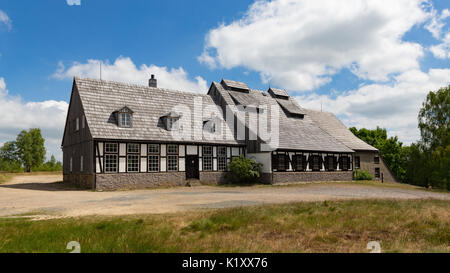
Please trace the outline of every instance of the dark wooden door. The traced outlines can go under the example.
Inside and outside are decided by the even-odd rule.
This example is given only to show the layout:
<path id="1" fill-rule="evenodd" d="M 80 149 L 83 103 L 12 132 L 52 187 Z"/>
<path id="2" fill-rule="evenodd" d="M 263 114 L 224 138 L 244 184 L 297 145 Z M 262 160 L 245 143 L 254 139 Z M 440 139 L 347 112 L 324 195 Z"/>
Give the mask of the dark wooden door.
<path id="1" fill-rule="evenodd" d="M 185 161 L 186 159 L 186 179 L 199 179 L 199 159 L 197 155 L 187 155 Z"/>

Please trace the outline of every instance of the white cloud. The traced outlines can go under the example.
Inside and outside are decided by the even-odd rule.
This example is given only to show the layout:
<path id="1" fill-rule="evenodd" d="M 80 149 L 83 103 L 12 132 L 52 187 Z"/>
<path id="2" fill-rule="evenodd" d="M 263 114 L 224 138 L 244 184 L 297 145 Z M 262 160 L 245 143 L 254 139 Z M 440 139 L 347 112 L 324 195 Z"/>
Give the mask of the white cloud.
<path id="1" fill-rule="evenodd" d="M 442 43 L 430 47 L 430 50 L 435 57 L 440 59 L 444 59 L 449 58 L 450 60 L 450 32 L 446 34 L 442 40 Z"/>
<path id="2" fill-rule="evenodd" d="M 207 83 L 202 77 L 198 76 L 194 80 L 190 80 L 187 73 L 182 67 L 169 69 L 166 67 L 160 67 L 152 64 L 150 65 L 143 64 L 138 68 L 129 57 L 119 57 L 112 63 L 91 59 L 84 63 L 74 62 L 67 70 L 60 61 L 58 69 L 53 76 L 60 79 L 72 78 L 73 76 L 77 76 L 95 78 L 99 78 L 100 70 L 100 62 L 102 65 L 102 79 L 147 85 L 151 74 L 154 74 L 158 81 L 158 87 L 162 87 L 170 89 L 203 93 L 207 91 Z"/>
<path id="3" fill-rule="evenodd" d="M 446 24 L 444 21 L 449 17 L 450 17 L 450 12 L 448 9 L 444 9 L 438 17 L 438 15 L 436 10 L 432 9 L 431 12 L 432 16 L 430 20 L 426 26 L 425 27 L 433 36 L 434 38 L 439 39 L 440 39 L 442 32 L 442 30 Z"/>
<path id="4" fill-rule="evenodd" d="M 38 102 L 25 102 L 19 97 L 9 95 L 6 86 L 5 79 L 0 77 L 0 109 L 2 109 L 2 113 L 0 116 L 0 144 L 9 141 L 14 140 L 19 132 L 24 129 L 35 128 L 41 128 L 43 136 L 46 140 L 47 155 L 48 159 L 53 153 L 59 161 L 63 157 L 60 148 L 68 105 L 66 101 L 60 101 L 50 100 Z"/>
<path id="5" fill-rule="evenodd" d="M 0 24 L 4 24 L 8 29 L 9 31 L 12 27 L 12 22 L 8 15 L 4 12 L 5 11 L 0 10 Z"/>
<path id="6" fill-rule="evenodd" d="M 445 28 L 447 24 L 446 22 L 450 17 L 450 12 L 448 9 L 444 9 L 438 17 L 436 10 L 432 11 L 434 16 L 430 21 L 428 25 L 426 25 L 426 29 L 432 33 L 433 37 L 441 41 L 441 43 L 436 45 L 430 46 L 429 50 L 430 50 L 434 57 L 441 59 L 445 59 L 450 58 L 450 32 L 448 28 L 446 30 Z"/>
<path id="7" fill-rule="evenodd" d="M 81 0 L 66 0 L 66 3 L 71 6 L 76 5 L 81 5 Z"/>
<path id="8" fill-rule="evenodd" d="M 429 91 L 434 91 L 450 84 L 450 69 L 430 69 L 427 74 L 418 70 L 411 70 L 403 73 L 395 77 L 394 83 L 390 84 L 373 84 L 360 87 L 359 89 L 345 92 L 335 98 L 325 95 L 320 96 L 316 94 L 298 96 L 297 99 L 303 107 L 313 109 L 320 110 L 321 104 L 323 105 L 323 110 L 331 112 L 338 115 L 347 126 L 352 126 L 370 128 L 375 128 L 377 125 L 388 129 L 389 135 L 397 135 L 401 141 L 408 144 L 419 139 L 419 131 L 417 127 L 417 116 L 422 103 Z"/>
<path id="9" fill-rule="evenodd" d="M 340 1 L 330 0 L 277 0 L 271 1 L 256 1 L 249 9 L 242 19 L 227 24 L 223 24 L 207 33 L 205 48 L 198 60 L 212 68 L 221 67 L 229 69 L 240 66 L 260 72 L 263 82 L 270 81 L 274 84 L 290 90 L 311 90 L 331 81 L 331 76 L 343 69 L 348 68 L 360 78 L 378 81 L 388 81 L 389 77 L 419 67 L 418 59 L 423 55 L 423 49 L 420 44 L 402 41 L 402 36 L 415 25 L 426 22 L 431 15 L 426 6 L 428 2 L 421 0 L 347 0 L 343 5 Z"/>

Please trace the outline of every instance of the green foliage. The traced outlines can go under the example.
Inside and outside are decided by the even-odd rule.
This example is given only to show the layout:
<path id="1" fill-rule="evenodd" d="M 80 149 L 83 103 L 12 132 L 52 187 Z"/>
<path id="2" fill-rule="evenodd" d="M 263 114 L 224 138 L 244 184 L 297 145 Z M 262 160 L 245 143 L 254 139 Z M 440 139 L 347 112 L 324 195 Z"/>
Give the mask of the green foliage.
<path id="1" fill-rule="evenodd" d="M 412 144 L 407 151 L 406 174 L 408 183 L 421 186 L 446 189 L 450 189 L 450 95 L 450 86 L 442 88 L 435 92 L 430 91 L 419 113 L 418 119 L 419 121 L 419 127 L 421 134 L 421 141 L 416 144 Z"/>
<path id="2" fill-rule="evenodd" d="M 252 159 L 246 158 L 242 155 L 240 157 L 234 158 L 230 164 L 228 165 L 229 173 L 228 173 L 231 184 L 232 183 L 246 184 L 255 183 L 257 179 L 261 176 L 262 168 L 262 164 L 258 163 Z"/>
<path id="3" fill-rule="evenodd" d="M 28 173 L 34 167 L 40 166 L 44 162 L 45 156 L 46 150 L 45 152 L 44 141 L 40 129 L 36 128 L 28 130 L 28 132 L 24 130 L 17 136 L 16 142 L 18 155 L 20 160 Z"/>
<path id="4" fill-rule="evenodd" d="M 62 171 L 62 163 L 58 161 L 58 163 L 56 160 L 54 156 L 52 155 L 50 160 L 39 166 L 35 167 L 32 168 L 32 171 L 51 172 L 60 171 Z"/>
<path id="5" fill-rule="evenodd" d="M 356 180 L 373 180 L 372 174 L 371 176 L 367 171 L 363 170 L 356 170 L 354 174 L 355 181 Z"/>
<path id="6" fill-rule="evenodd" d="M 414 143 L 408 147 L 403 147 L 396 137 L 387 138 L 386 130 L 378 128 L 375 130 L 370 130 L 363 128 L 359 130 L 353 127 L 349 129 L 357 136 L 369 144 L 379 149 L 384 160 L 388 166 L 400 181 L 419 186 L 446 189 L 450 189 L 450 86 L 440 89 L 436 92 L 430 91 L 426 98 L 418 115 L 419 127 L 421 134 L 421 139 L 418 143 Z"/>
<path id="7" fill-rule="evenodd" d="M 379 150 L 383 159 L 399 181 L 406 181 L 405 158 L 405 153 L 404 148 L 402 142 L 398 141 L 397 136 L 388 138 L 386 129 L 378 127 L 374 130 L 370 130 L 365 128 L 357 129 L 355 127 L 351 127 L 350 130 L 356 136 Z"/>
<path id="8" fill-rule="evenodd" d="M 439 147 L 445 147 L 450 145 L 450 86 L 445 88 L 442 88 L 435 92 L 429 92 L 424 103 L 423 104 L 418 117 L 419 123 L 419 127 L 421 134 L 421 143 L 432 152 Z"/>
<path id="9" fill-rule="evenodd" d="M 50 160 L 44 163 L 45 153 L 44 140 L 41 135 L 40 129 L 30 129 L 27 133 L 24 129 L 17 137 L 16 141 L 5 142 L 4 145 L 0 147 L 0 172 L 9 172 L 14 173 L 26 171 L 62 171 L 62 163 L 56 161 L 55 157 L 52 155 Z"/>

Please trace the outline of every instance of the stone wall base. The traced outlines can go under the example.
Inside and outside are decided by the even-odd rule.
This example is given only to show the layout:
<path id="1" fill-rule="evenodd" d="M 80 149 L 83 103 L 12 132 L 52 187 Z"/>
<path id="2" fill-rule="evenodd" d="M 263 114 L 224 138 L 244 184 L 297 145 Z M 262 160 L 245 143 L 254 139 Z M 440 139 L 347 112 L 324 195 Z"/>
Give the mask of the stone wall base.
<path id="1" fill-rule="evenodd" d="M 95 185 L 94 180 L 95 182 L 95 175 L 93 174 L 64 174 L 63 177 L 63 182 L 71 185 L 75 185 L 77 187 L 84 189 L 94 189 Z"/>
<path id="2" fill-rule="evenodd" d="M 353 177 L 353 171 L 337 171 L 335 172 L 273 172 L 273 179 L 272 183 L 276 184 L 277 183 L 299 182 L 332 181 L 352 181 Z"/>
<path id="3" fill-rule="evenodd" d="M 167 172 L 165 173 L 125 173 L 103 174 L 96 174 L 96 190 L 117 190 L 132 189 L 155 188 L 159 187 L 182 186 L 186 186 L 186 176 L 185 172 Z"/>
<path id="4" fill-rule="evenodd" d="M 226 182 L 226 172 L 200 172 L 200 183 L 204 185 L 210 185 L 225 184 Z"/>

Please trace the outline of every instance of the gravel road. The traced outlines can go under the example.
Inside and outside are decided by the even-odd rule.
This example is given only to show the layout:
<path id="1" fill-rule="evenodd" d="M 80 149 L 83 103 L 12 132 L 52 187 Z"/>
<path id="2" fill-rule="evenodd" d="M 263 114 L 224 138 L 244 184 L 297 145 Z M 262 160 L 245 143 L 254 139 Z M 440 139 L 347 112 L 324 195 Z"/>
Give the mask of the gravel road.
<path id="1" fill-rule="evenodd" d="M 211 186 L 183 187 L 164 189 L 106 192 L 83 191 L 68 187 L 61 183 L 62 175 L 24 175 L 14 177 L 10 182 L 0 185 L 0 216 L 7 216 L 29 214 L 38 219 L 81 216 L 90 215 L 117 215 L 151 213 L 168 213 L 195 209 L 210 208 L 215 208 L 301 201 L 314 201 L 376 198 L 377 199 L 425 199 L 430 198 L 446 200 L 450 200 L 450 194 L 388 187 L 379 187 L 345 183 L 322 183 L 293 186 L 249 187 L 215 187 Z"/>

